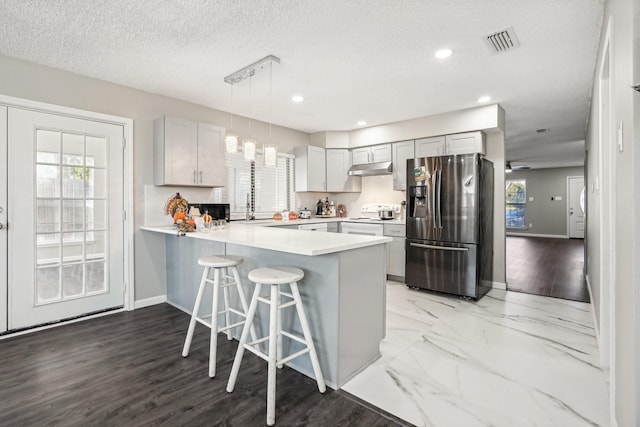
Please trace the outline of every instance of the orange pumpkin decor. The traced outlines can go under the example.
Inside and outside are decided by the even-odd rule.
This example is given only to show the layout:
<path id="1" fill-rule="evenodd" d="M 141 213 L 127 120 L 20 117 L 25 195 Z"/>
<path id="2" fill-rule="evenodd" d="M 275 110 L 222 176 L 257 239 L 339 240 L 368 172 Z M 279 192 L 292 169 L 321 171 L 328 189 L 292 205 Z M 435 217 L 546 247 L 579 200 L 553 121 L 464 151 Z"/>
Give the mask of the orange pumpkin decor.
<path id="1" fill-rule="evenodd" d="M 289 211 L 288 218 L 289 220 L 293 221 L 298 219 L 298 214 L 296 212 L 292 211 L 290 213 Z"/>
<path id="2" fill-rule="evenodd" d="M 176 211 L 173 216 L 174 224 L 176 224 L 180 222 L 183 222 L 186 218 L 185 213 L 180 210 Z"/>
<path id="3" fill-rule="evenodd" d="M 206 212 L 202 217 L 203 222 L 205 223 L 209 223 L 213 220 L 212 216 L 208 214 L 208 211 L 206 211 Z"/>
<path id="4" fill-rule="evenodd" d="M 196 225 L 195 220 L 190 218 L 190 219 L 187 220 L 187 223 L 193 227 L 197 226 Z"/>

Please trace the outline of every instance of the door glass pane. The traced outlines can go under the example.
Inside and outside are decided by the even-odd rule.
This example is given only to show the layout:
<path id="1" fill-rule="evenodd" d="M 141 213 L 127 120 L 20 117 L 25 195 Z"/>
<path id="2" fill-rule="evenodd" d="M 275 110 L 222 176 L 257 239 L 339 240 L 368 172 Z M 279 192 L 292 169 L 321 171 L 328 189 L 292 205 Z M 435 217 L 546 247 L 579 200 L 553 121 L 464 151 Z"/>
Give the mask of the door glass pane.
<path id="1" fill-rule="evenodd" d="M 107 166 L 106 161 L 106 139 L 101 137 L 96 137 L 86 136 L 86 162 L 87 166 L 94 166 L 104 168 Z"/>
<path id="2" fill-rule="evenodd" d="M 61 214 L 60 209 L 60 204 L 59 200 L 45 200 L 40 199 L 36 201 L 36 232 L 39 233 L 55 232 L 60 231 L 60 219 Z"/>
<path id="3" fill-rule="evenodd" d="M 84 198 L 84 190 L 85 184 L 84 177 L 86 173 L 86 169 L 81 166 L 68 166 L 62 167 L 63 189 L 62 198 Z"/>
<path id="4" fill-rule="evenodd" d="M 86 200 L 86 215 L 87 220 L 86 227 L 87 230 L 104 230 L 106 227 L 106 200 Z"/>
<path id="5" fill-rule="evenodd" d="M 51 234 L 41 234 L 37 236 L 36 263 L 37 267 L 41 267 L 60 263 L 60 234 L 53 233 Z"/>
<path id="6" fill-rule="evenodd" d="M 62 200 L 62 231 L 83 231 L 84 217 L 83 215 L 84 211 L 83 207 L 84 203 L 82 200 Z"/>
<path id="7" fill-rule="evenodd" d="M 86 190 L 87 198 L 95 198 L 102 199 L 106 198 L 107 192 L 106 169 L 87 168 L 86 181 Z"/>
<path id="8" fill-rule="evenodd" d="M 65 264 L 76 262 L 81 262 L 83 259 L 83 237 L 84 233 L 80 232 L 75 233 L 63 233 L 62 262 Z"/>
<path id="9" fill-rule="evenodd" d="M 66 165 L 75 165 L 84 166 L 84 136 L 75 134 L 63 133 L 62 140 L 62 163 Z"/>
<path id="10" fill-rule="evenodd" d="M 60 132 L 38 129 L 36 133 L 37 162 L 50 163 L 59 163 L 60 159 L 60 152 L 61 136 Z"/>
<path id="11" fill-rule="evenodd" d="M 78 296 L 83 294 L 83 264 L 66 265 L 62 267 L 62 277 L 63 297 L 69 297 Z"/>
<path id="12" fill-rule="evenodd" d="M 87 293 L 103 292 L 107 291 L 106 283 L 105 270 L 105 262 L 101 261 L 97 262 L 88 262 L 85 264 L 86 278 Z"/>
<path id="13" fill-rule="evenodd" d="M 36 165 L 36 197 L 60 197 L 60 180 L 59 167 L 55 165 Z"/>
<path id="14" fill-rule="evenodd" d="M 105 251 L 106 243 L 106 235 L 104 231 L 94 231 L 86 233 L 86 259 L 90 261 L 91 260 L 104 260 L 106 257 Z"/>
<path id="15" fill-rule="evenodd" d="M 36 271 L 36 303 L 42 303 L 60 299 L 60 267 L 48 267 L 44 268 L 38 268 Z"/>

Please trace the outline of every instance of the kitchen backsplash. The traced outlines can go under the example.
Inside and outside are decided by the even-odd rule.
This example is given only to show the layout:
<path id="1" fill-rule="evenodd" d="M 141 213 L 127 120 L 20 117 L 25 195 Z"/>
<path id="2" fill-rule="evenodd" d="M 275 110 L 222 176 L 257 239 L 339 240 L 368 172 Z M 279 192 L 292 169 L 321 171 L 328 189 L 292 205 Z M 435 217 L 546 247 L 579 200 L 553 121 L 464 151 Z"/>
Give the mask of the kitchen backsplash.
<path id="1" fill-rule="evenodd" d="M 305 192 L 295 193 L 295 204 L 293 208 L 297 211 L 305 207 L 315 213 L 315 207 L 318 200 L 327 197 L 337 205 L 344 204 L 347 210 L 347 217 L 360 216 L 360 210 L 363 204 L 372 203 L 386 203 L 399 204 L 405 200 L 405 191 L 393 191 L 393 177 L 389 175 L 362 177 L 362 191 L 358 193 L 343 193 Z M 144 198 L 145 215 L 144 216 L 144 225 L 172 225 L 172 219 L 164 214 L 163 209 L 165 202 L 178 190 L 184 198 L 191 202 L 215 202 L 214 198 L 213 189 L 192 187 L 184 188 L 166 187 L 149 185 L 145 185 Z"/>
<path id="2" fill-rule="evenodd" d="M 405 191 L 393 191 L 393 175 L 376 176 L 362 177 L 362 191 L 359 193 L 338 193 L 312 192 L 296 193 L 296 211 L 305 207 L 314 212 L 318 199 L 324 199 L 328 196 L 330 201 L 334 201 L 335 205 L 344 204 L 347 208 L 347 217 L 360 216 L 360 210 L 363 204 L 372 203 L 384 203 L 399 204 L 405 200 Z"/>

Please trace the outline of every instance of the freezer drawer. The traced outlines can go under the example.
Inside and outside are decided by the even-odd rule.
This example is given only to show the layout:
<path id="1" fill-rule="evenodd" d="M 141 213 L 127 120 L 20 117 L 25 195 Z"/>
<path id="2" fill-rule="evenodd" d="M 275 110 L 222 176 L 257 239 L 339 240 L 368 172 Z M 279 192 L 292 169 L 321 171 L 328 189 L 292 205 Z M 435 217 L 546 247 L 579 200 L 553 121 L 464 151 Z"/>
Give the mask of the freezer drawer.
<path id="1" fill-rule="evenodd" d="M 406 257 L 405 280 L 407 285 L 435 291 L 474 298 L 478 298 L 477 263 L 478 245 L 468 244 L 454 244 L 438 242 L 406 239 Z"/>

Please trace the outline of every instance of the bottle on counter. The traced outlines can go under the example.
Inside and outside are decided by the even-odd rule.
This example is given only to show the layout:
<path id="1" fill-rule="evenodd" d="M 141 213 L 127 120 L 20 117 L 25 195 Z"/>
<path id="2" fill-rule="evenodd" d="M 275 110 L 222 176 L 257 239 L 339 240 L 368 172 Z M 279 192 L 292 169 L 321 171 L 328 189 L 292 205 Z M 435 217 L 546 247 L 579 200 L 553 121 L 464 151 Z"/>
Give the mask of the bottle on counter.
<path id="1" fill-rule="evenodd" d="M 316 205 L 316 215 L 319 216 L 323 215 L 324 208 L 324 204 L 321 199 L 319 199 Z"/>

